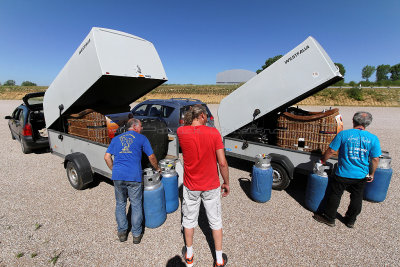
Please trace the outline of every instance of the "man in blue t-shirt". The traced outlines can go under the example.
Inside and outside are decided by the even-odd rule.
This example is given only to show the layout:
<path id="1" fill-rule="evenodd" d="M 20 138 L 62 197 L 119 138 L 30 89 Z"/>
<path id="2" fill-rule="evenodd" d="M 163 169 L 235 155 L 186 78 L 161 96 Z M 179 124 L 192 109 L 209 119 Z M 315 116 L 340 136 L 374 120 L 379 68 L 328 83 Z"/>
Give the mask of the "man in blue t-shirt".
<path id="1" fill-rule="evenodd" d="M 142 126 L 139 120 L 133 118 L 127 121 L 126 127 L 128 131 L 113 138 L 105 154 L 104 158 L 108 166 L 112 171 L 112 179 L 114 184 L 116 203 L 116 208 L 115 212 L 118 229 L 118 237 L 121 242 L 126 241 L 128 236 L 128 222 L 126 212 L 127 197 L 129 198 L 131 209 L 131 230 L 133 237 L 133 243 L 136 244 L 140 243 L 142 236 L 142 223 L 143 219 L 142 206 L 142 198 L 143 194 L 142 187 L 142 168 L 141 164 L 142 154 L 142 150 L 148 157 L 150 162 L 155 169 L 160 171 L 157 160 L 154 154 L 149 141 L 144 135 L 140 134 Z M 112 157 L 114 155 L 114 161 Z"/>
<path id="2" fill-rule="evenodd" d="M 364 130 L 369 126 L 372 121 L 372 115 L 368 112 L 357 112 L 353 117 L 353 129 L 345 130 L 338 133 L 321 159 L 323 164 L 339 150 L 338 159 L 338 165 L 336 169 L 335 176 L 330 185 L 325 212 L 321 214 L 316 214 L 312 217 L 318 221 L 333 227 L 335 224 L 336 213 L 343 193 L 346 188 L 350 193 L 350 203 L 344 218 L 344 224 L 348 227 L 353 229 L 357 215 L 361 213 L 363 194 L 366 182 L 372 182 L 374 178 L 374 174 L 379 162 L 379 158 L 381 151 L 379 139 L 374 135 Z"/>

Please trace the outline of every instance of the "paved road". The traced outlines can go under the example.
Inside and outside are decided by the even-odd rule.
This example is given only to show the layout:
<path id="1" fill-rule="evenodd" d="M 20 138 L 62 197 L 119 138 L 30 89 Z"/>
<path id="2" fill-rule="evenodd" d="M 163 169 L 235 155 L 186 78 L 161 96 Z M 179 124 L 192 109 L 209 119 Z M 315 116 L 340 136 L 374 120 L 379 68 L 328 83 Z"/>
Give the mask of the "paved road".
<path id="1" fill-rule="evenodd" d="M 180 210 L 168 215 L 166 222 L 158 229 L 147 229 L 141 244 L 133 246 L 131 236 L 125 244 L 117 240 L 114 216 L 114 197 L 113 186 L 105 179 L 100 178 L 95 185 L 84 191 L 76 191 L 69 185 L 61 158 L 47 153 L 23 155 L 17 141 L 11 140 L 6 120 L 2 119 L 0 123 L 1 170 L 0 175 L 0 266 L 48 266 L 50 260 L 58 258 L 56 266 L 165 266 L 175 260 L 184 243 L 180 231 Z M 399 170 L 400 108 L 360 108 L 372 112 L 375 120 L 369 129 L 380 137 L 382 148 L 389 151 L 393 158 L 393 176 L 387 199 L 382 203 L 364 202 L 364 208 L 354 229 L 349 229 L 339 222 L 334 229 L 313 221 L 311 212 L 303 207 L 305 181 L 299 178 L 285 191 L 273 191 L 271 200 L 263 204 L 252 202 L 247 195 L 249 174 L 248 169 L 252 166 L 241 161 L 233 161 L 230 170 L 232 194 L 223 200 L 224 238 L 224 251 L 229 255 L 229 266 L 399 266 L 400 258 L 399 246 L 400 228 Z M 200 227 L 196 228 L 194 249 L 196 266 L 211 266 L 213 261 L 209 247 L 210 232 L 201 213 Z M 0 117 L 8 116 L 21 101 L 0 101 Z M 358 108 L 340 107 L 346 128 L 351 127 L 351 116 Z M 343 214 L 348 204 L 348 195 L 346 192 L 338 213 Z M 210 105 L 213 113 L 217 118 L 217 105 Z M 309 107 L 314 110 L 321 110 L 321 107 Z"/>

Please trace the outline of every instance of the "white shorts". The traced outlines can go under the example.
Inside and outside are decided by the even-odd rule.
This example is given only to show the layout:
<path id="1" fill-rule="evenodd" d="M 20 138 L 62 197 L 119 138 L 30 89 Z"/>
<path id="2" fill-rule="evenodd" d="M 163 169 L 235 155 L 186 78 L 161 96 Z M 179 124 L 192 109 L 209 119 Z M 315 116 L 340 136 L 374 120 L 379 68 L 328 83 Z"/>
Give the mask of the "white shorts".
<path id="1" fill-rule="evenodd" d="M 190 191 L 187 187 L 183 186 L 183 192 L 182 211 L 183 215 L 182 222 L 182 226 L 186 228 L 195 228 L 198 224 L 198 219 L 200 207 L 201 199 L 205 208 L 210 228 L 213 230 L 218 230 L 222 228 L 221 200 L 220 196 L 221 194 L 220 187 L 212 190 L 206 191 Z"/>

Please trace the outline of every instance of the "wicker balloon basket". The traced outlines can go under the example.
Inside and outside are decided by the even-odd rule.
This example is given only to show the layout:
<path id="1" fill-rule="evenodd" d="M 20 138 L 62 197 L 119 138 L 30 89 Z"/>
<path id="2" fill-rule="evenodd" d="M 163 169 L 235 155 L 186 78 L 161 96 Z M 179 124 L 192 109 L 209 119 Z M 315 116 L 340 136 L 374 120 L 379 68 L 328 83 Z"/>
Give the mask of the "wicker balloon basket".
<path id="1" fill-rule="evenodd" d="M 80 137 L 96 142 L 104 144 L 109 144 L 110 140 L 107 128 L 106 117 L 102 114 L 90 109 L 88 109 L 76 114 L 71 114 L 67 120 L 68 122 L 68 133 L 72 135 Z"/>
<path id="2" fill-rule="evenodd" d="M 321 112 L 310 112 L 296 108 L 292 108 L 281 114 L 278 119 L 277 140 L 277 144 L 279 147 L 310 152 L 320 153 L 324 153 L 329 146 L 330 142 L 333 140 L 337 133 L 343 129 L 343 124 L 341 116 L 337 108 Z"/>

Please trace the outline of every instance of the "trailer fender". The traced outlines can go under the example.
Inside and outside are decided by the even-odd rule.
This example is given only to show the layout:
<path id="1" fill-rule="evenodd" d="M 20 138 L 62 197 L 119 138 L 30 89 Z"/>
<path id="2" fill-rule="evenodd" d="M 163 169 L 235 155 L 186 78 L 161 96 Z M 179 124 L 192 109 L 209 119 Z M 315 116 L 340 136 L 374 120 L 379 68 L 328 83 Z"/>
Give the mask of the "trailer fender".
<path id="1" fill-rule="evenodd" d="M 287 156 L 278 154 L 273 153 L 269 154 L 271 157 L 271 165 L 274 170 L 273 177 L 273 183 L 272 188 L 275 190 L 281 190 L 285 189 L 289 186 L 290 182 L 293 178 L 294 168 L 294 166 Z"/>
<path id="2" fill-rule="evenodd" d="M 87 158 L 84 154 L 79 152 L 74 152 L 76 153 L 68 154 L 65 158 L 64 163 L 69 181 L 72 187 L 79 190 L 85 189 L 93 180 L 93 175 L 90 163 Z"/>
<path id="3" fill-rule="evenodd" d="M 272 156 L 271 157 L 271 162 L 273 162 L 277 163 L 281 165 L 285 168 L 291 180 L 292 178 L 293 180 L 294 171 L 294 167 L 293 163 L 289 160 L 289 158 L 283 155 L 272 153 L 268 155 Z"/>

